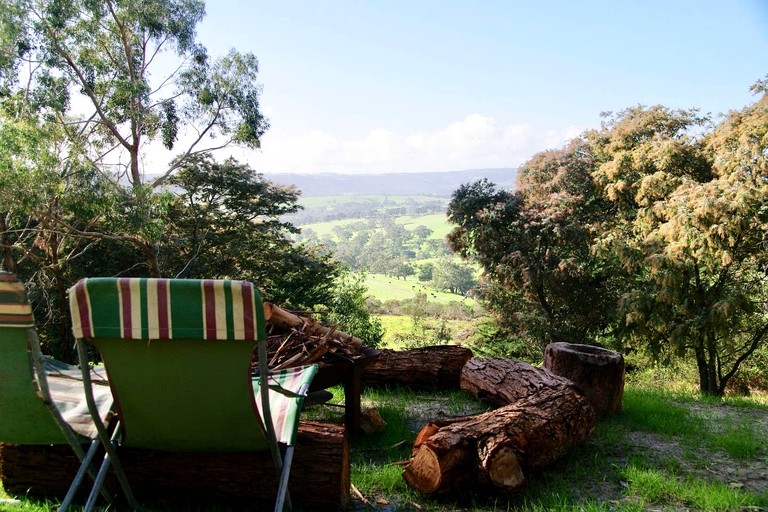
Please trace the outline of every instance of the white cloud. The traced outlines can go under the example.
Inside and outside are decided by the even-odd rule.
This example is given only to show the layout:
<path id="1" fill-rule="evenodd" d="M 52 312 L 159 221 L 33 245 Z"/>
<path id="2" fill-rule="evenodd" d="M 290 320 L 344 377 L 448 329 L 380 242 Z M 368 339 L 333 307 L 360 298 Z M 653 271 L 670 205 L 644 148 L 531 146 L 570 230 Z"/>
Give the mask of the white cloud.
<path id="1" fill-rule="evenodd" d="M 345 139 L 329 131 L 319 129 L 296 135 L 283 135 L 276 132 L 267 132 L 262 141 L 262 149 L 258 152 L 227 148 L 221 156 L 232 155 L 261 172 L 324 172 L 369 173 L 431 171 L 447 171 L 491 167 L 514 167 L 523 163 L 538 151 L 559 147 L 583 130 L 576 127 L 554 130 L 545 130 L 529 124 L 502 125 L 494 118 L 475 113 L 436 131 L 401 134 L 385 128 L 374 129 L 361 138 Z"/>

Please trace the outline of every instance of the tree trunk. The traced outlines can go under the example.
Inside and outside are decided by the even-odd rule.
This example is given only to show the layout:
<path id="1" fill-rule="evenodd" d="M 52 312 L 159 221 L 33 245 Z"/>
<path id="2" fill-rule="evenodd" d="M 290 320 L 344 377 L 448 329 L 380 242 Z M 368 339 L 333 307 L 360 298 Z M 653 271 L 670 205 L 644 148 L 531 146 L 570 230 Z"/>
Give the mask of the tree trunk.
<path id="1" fill-rule="evenodd" d="M 574 384 L 567 379 L 554 374 L 547 369 L 537 368 L 525 362 L 507 359 L 472 358 L 463 366 L 460 383 L 462 389 L 469 392 L 479 399 L 498 407 L 514 403 L 543 389 L 574 388 Z"/>
<path id="2" fill-rule="evenodd" d="M 582 389 L 586 397 L 590 401 L 598 416 L 607 416 L 620 412 L 624 386 L 624 357 L 619 353 L 595 346 L 564 343 L 553 343 L 546 346 L 543 366 L 555 374 L 566 378 Z"/>
<path id="3" fill-rule="evenodd" d="M 137 499 L 149 505 L 165 504 L 190 505 L 202 502 L 233 505 L 243 509 L 269 508 L 274 501 L 278 479 L 269 453 L 178 453 L 120 448 L 119 455 Z M 347 439 L 343 426 L 317 422 L 301 421 L 289 485 L 292 502 L 309 510 L 345 510 L 349 504 L 350 470 Z M 0 479 L 6 492 L 13 495 L 56 498 L 63 498 L 79 466 L 70 446 L 43 446 L 0 444 Z M 108 485 L 119 496 L 119 485 L 113 478 Z"/>
<path id="4" fill-rule="evenodd" d="M 415 390 L 458 389 L 460 380 L 461 371 L 464 365 L 472 356 L 471 350 L 463 347 L 444 345 L 402 351 L 382 350 L 377 359 L 362 371 L 362 387 L 371 387 L 400 386 Z"/>
<path id="5" fill-rule="evenodd" d="M 414 455 L 402 475 L 410 486 L 425 495 L 449 493 L 465 486 L 489 485 L 509 491 L 517 491 L 526 485 L 526 473 L 546 467 L 566 454 L 574 445 L 591 438 L 595 424 L 594 410 L 586 399 L 565 385 L 554 388 L 543 388 L 516 403 L 482 414 L 465 418 L 455 418 L 429 424 L 422 429 L 414 446 Z"/>

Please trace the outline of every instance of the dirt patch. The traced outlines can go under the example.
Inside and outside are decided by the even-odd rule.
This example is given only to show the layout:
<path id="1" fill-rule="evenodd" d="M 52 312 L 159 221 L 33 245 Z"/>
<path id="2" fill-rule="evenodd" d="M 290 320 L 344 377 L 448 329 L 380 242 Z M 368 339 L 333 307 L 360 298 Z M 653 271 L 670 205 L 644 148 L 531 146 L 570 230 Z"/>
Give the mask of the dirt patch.
<path id="1" fill-rule="evenodd" d="M 679 465 L 680 474 L 684 476 L 692 476 L 711 481 L 718 481 L 730 486 L 759 494 L 768 494 L 768 410 L 737 407 L 721 404 L 694 404 L 681 404 L 690 410 L 691 415 L 704 420 L 709 431 L 702 434 L 702 441 L 707 435 L 727 432 L 730 429 L 738 429 L 740 425 L 748 425 L 749 429 L 757 432 L 758 442 L 762 439 L 762 448 L 758 449 L 756 456 L 742 459 L 736 458 L 721 450 L 711 450 L 704 441 L 694 446 L 681 444 L 676 438 L 647 432 L 632 431 L 627 435 L 628 453 L 642 453 L 647 459 L 660 461 L 664 459 L 676 461 Z"/>

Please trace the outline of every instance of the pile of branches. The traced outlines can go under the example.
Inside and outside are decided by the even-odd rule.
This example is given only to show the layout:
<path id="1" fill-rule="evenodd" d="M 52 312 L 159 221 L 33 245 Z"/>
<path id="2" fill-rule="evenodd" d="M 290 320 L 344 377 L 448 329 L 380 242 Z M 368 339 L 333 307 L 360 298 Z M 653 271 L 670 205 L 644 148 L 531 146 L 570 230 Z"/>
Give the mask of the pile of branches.
<path id="1" fill-rule="evenodd" d="M 267 302 L 264 306 L 265 317 L 268 332 L 267 345 L 269 368 L 275 370 L 314 363 L 336 364 L 341 362 L 354 363 L 356 359 L 364 357 L 362 340 L 338 330 L 337 326 L 329 325 L 302 314 L 287 311 Z"/>

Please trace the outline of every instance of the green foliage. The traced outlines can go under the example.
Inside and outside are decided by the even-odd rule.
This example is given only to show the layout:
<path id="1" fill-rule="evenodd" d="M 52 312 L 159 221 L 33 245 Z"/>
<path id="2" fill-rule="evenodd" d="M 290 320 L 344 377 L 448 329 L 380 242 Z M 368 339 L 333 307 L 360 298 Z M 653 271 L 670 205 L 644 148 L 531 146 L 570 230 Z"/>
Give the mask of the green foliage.
<path id="1" fill-rule="evenodd" d="M 440 290 L 446 290 L 450 293 L 462 295 L 468 294 L 476 284 L 473 269 L 465 264 L 453 260 L 449 258 L 442 258 L 433 266 L 432 275 L 432 283 L 434 288 Z"/>
<path id="2" fill-rule="evenodd" d="M 204 16 L 204 3 L 199 0 L 160 0 L 148 2 L 13 0 L 2 4 L 7 17 L 0 26 L 0 44 L 11 51 L 4 53 L 0 67 L 5 88 L 2 96 L 20 99 L 19 115 L 36 119 L 57 133 L 60 143 L 54 151 L 65 165 L 91 169 L 110 182 L 118 195 L 102 209 L 98 223 L 85 218 L 85 227 L 51 216 L 57 227 L 83 239 L 112 239 L 135 245 L 146 261 L 146 272 L 159 277 L 158 247 L 163 239 L 165 211 L 168 202 L 164 193 L 156 193 L 159 186 L 189 159 L 233 143 L 257 148 L 268 124 L 259 110 L 258 62 L 254 56 L 233 51 L 218 59 L 210 59 L 204 46 L 196 41 L 196 28 Z M 169 151 L 178 149 L 180 132 L 196 133 L 176 157 L 167 152 L 168 167 L 157 166 L 163 155 L 145 169 L 143 157 L 148 143 L 159 142 Z M 160 54 L 178 64 L 168 76 L 156 72 Z M 23 80 L 18 80 L 18 69 L 28 69 Z"/>
<path id="3" fill-rule="evenodd" d="M 420 281 L 430 281 L 433 279 L 434 265 L 435 264 L 427 262 L 429 263 L 424 263 L 417 266 L 418 268 L 417 276 Z"/>
<path id="4" fill-rule="evenodd" d="M 242 278 L 256 281 L 269 299 L 304 308 L 327 302 L 339 267 L 316 248 L 292 243 L 287 236 L 296 230 L 279 217 L 297 212 L 297 192 L 272 186 L 251 170 L 230 160 L 219 164 L 204 155 L 233 143 L 256 149 L 269 124 L 260 112 L 257 58 L 234 50 L 215 60 L 196 39 L 196 29 L 205 13 L 202 0 L 155 0 L 148 2 L 11 0 L 0 5 L 0 176 L 0 267 L 17 272 L 29 284 L 46 350 L 66 360 L 72 360 L 65 291 L 77 279 L 85 275 L 182 276 Z M 145 166 L 147 144 L 168 149 Z M 172 189 L 163 187 L 177 170 Z M 169 74 L 158 73 L 161 57 Z M 179 133 L 195 134 L 182 140 Z"/>
<path id="5" fill-rule="evenodd" d="M 768 263 L 768 254 L 762 247 L 768 239 L 768 168 L 765 155 L 768 142 L 764 135 L 768 129 L 768 96 L 732 115 L 700 141 L 679 132 L 665 134 L 668 138 L 648 134 L 647 122 L 659 124 L 658 110 L 652 110 L 613 126 L 608 142 L 601 142 L 599 148 L 616 144 L 617 135 L 640 132 L 632 145 L 623 144 L 632 151 L 632 159 L 622 152 L 607 160 L 596 173 L 602 177 L 606 193 L 626 210 L 615 226 L 603 236 L 601 251 L 617 254 L 624 267 L 637 278 L 625 292 L 620 303 L 622 325 L 632 343 L 647 343 L 655 355 L 691 353 L 699 368 L 700 392 L 721 395 L 741 365 L 768 337 L 768 317 L 764 305 L 767 300 L 765 267 Z M 703 121 L 689 113 L 680 115 L 676 129 L 697 125 Z M 614 191 L 618 186 L 634 190 L 634 203 Z M 625 174 L 616 172 L 620 166 Z"/>
<path id="6" fill-rule="evenodd" d="M 448 238 L 453 250 L 482 266 L 486 281 L 479 291 L 489 310 L 497 316 L 501 328 L 510 336 L 526 336 L 537 351 L 549 342 L 562 341 L 592 343 L 608 327 L 615 302 L 617 273 L 611 264 L 592 255 L 591 247 L 601 226 L 612 214 L 609 204 L 600 197 L 590 174 L 595 161 L 584 141 L 576 141 L 564 149 L 538 154 L 521 168 L 518 191 L 497 190 L 493 184 L 483 181 L 464 186 L 455 192 L 448 211 L 449 218 L 456 226 Z"/>
<path id="7" fill-rule="evenodd" d="M 326 320 L 330 323 L 339 325 L 344 332 L 351 334 L 361 339 L 366 347 L 375 348 L 381 345 L 384 334 L 384 330 L 379 319 L 371 316 L 366 305 L 367 288 L 365 284 L 365 274 L 346 272 L 338 280 L 327 305 L 330 311 Z"/>
<path id="8" fill-rule="evenodd" d="M 499 190 L 486 181 L 464 186 L 455 192 L 449 207 L 449 218 L 456 226 L 448 238 L 455 251 L 481 265 L 486 280 L 479 295 L 498 319 L 500 327 L 513 338 L 525 337 L 534 348 L 553 341 L 604 343 L 629 350 L 641 347 L 663 361 L 683 354 L 696 360 L 700 392 L 721 396 L 740 367 L 768 340 L 768 250 L 768 96 L 764 93 L 757 102 L 731 114 L 714 129 L 694 110 L 671 110 L 661 106 L 631 108 L 607 117 L 601 129 L 585 132 L 565 148 L 536 155 L 520 169 L 520 186 L 515 193 Z"/>
<path id="9" fill-rule="evenodd" d="M 186 278 L 236 278 L 256 282 L 266 299 L 279 303 L 288 303 L 295 308 L 307 308 L 331 300 L 333 279 L 339 271 L 337 266 L 308 247 L 292 243 L 289 236 L 297 230 L 289 223 L 282 220 L 282 216 L 298 209 L 296 191 L 264 180 L 262 175 L 232 159 L 217 164 L 210 156 L 203 155 L 188 159 L 168 182 L 177 189 L 164 220 L 167 227 L 166 242 L 162 244 L 160 261 L 164 275 Z"/>

